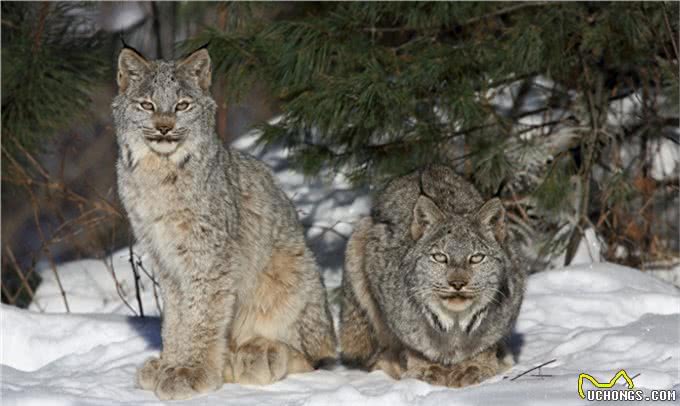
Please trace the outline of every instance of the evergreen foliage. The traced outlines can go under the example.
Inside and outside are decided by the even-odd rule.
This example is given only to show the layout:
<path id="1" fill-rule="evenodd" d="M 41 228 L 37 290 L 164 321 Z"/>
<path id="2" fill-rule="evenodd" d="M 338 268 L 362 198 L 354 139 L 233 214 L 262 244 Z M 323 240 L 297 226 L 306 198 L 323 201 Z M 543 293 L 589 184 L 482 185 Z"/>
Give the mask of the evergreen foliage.
<path id="1" fill-rule="evenodd" d="M 674 56 L 664 54 L 671 46 L 664 24 L 664 17 L 672 23 L 671 30 L 677 33 L 677 5 L 638 3 L 617 4 L 599 3 L 556 4 L 548 2 L 518 3 L 385 3 L 357 2 L 323 4 L 307 9 L 303 15 L 269 24 L 252 22 L 239 31 L 225 32 L 210 30 L 195 43 L 209 41 L 220 71 L 227 76 L 230 88 L 236 91 L 258 79 L 267 83 L 282 101 L 286 119 L 265 129 L 263 143 L 285 143 L 295 151 L 301 165 L 313 173 L 322 166 L 349 169 L 353 179 L 363 180 L 372 175 L 401 173 L 421 165 L 448 158 L 443 146 L 462 134 L 477 136 L 479 127 L 493 128 L 494 146 L 514 135 L 511 126 L 516 117 L 499 114 L 487 94 L 499 85 L 543 75 L 567 90 L 616 92 L 642 81 L 662 86 L 666 90 L 677 87 L 677 66 L 672 63 Z M 511 169 L 500 160 L 495 160 L 494 176 Z M 641 76 L 646 69 L 668 74 L 665 79 Z M 600 79 L 598 84 L 582 80 L 587 73 Z"/>
<path id="2" fill-rule="evenodd" d="M 16 142 L 30 150 L 40 146 L 59 129 L 70 126 L 90 113 L 90 92 L 95 84 L 99 83 L 110 70 L 110 61 L 102 44 L 102 34 L 93 31 L 84 14 L 91 5 L 71 2 L 56 3 L 2 2 L 2 147 L 9 152 L 16 150 Z"/>
<path id="3" fill-rule="evenodd" d="M 591 202 L 602 196 L 597 210 L 601 213 L 618 204 L 628 204 L 630 184 L 614 192 L 606 186 L 610 177 L 618 182 L 636 177 L 641 165 L 611 164 L 606 152 L 640 137 L 643 143 L 660 136 L 668 125 L 678 126 L 678 3 L 484 2 L 343 2 L 302 5 L 272 22 L 251 17 L 236 3 L 231 10 L 233 18 L 250 18 L 247 23 L 222 31 L 213 28 L 189 42 L 189 46 L 209 42 L 217 74 L 223 75 L 233 96 L 254 83 L 266 83 L 281 102 L 284 117 L 274 124 L 263 125 L 260 141 L 266 145 L 286 145 L 292 153 L 292 161 L 310 176 L 325 168 L 344 173 L 356 183 L 379 182 L 434 162 L 454 163 L 488 195 L 495 193 L 534 209 L 522 221 L 530 221 L 534 214 L 553 218 L 553 230 L 564 229 L 558 220 L 567 209 L 572 234 L 570 251 L 594 215 Z M 635 130 L 636 126 L 613 128 L 608 119 L 615 101 L 637 94 L 642 103 L 631 113 L 637 123 L 645 123 L 643 132 Z M 596 170 L 602 188 L 595 197 L 591 187 Z M 511 99 L 509 104 L 499 102 L 503 93 Z M 539 116 L 540 122 L 526 121 Z"/>

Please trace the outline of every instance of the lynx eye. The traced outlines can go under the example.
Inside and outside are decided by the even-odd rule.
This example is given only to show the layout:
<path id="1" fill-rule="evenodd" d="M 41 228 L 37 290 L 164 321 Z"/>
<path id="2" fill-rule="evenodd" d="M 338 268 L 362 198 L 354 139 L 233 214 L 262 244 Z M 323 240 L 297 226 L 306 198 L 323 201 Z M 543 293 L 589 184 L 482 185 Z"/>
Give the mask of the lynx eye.
<path id="1" fill-rule="evenodd" d="M 144 110 L 150 111 L 154 111 L 154 106 L 152 103 L 148 102 L 141 102 L 140 105 Z"/>
<path id="2" fill-rule="evenodd" d="M 189 106 L 189 103 L 185 101 L 181 101 L 183 102 L 179 102 L 175 107 L 175 110 L 178 111 L 182 111 L 186 110 Z"/>
<path id="3" fill-rule="evenodd" d="M 479 254 L 475 254 L 469 257 L 469 262 L 472 264 L 477 264 L 481 262 L 485 259 L 486 256 L 484 254 L 478 253 Z"/>
<path id="4" fill-rule="evenodd" d="M 446 255 L 441 253 L 435 253 L 431 255 L 431 257 L 435 262 L 442 263 L 447 263 L 447 261 L 448 259 Z"/>

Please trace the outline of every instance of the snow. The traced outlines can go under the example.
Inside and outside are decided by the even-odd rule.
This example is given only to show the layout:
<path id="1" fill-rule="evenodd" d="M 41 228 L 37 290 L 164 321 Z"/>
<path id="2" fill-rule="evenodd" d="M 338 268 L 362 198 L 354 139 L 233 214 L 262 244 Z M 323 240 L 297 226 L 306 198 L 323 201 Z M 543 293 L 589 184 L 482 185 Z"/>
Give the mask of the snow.
<path id="1" fill-rule="evenodd" d="M 680 294 L 676 288 L 637 270 L 606 263 L 597 263 L 538 273 L 529 278 L 525 301 L 511 341 L 519 362 L 508 372 L 475 386 L 462 389 L 447 389 L 412 380 L 394 381 L 381 372 L 368 373 L 336 366 L 331 369 L 293 375 L 280 382 L 264 387 L 228 384 L 218 391 L 184 402 L 188 405 L 218 404 L 243 405 L 280 404 L 303 405 L 361 405 L 522 404 L 573 404 L 580 400 L 577 393 L 577 378 L 582 371 L 607 380 L 621 368 L 631 376 L 639 374 L 634 380 L 636 388 L 653 389 L 673 388 L 680 390 L 678 363 L 680 358 Z M 2 405 L 22 405 L 161 404 L 152 393 L 134 388 L 134 369 L 148 357 L 157 354 L 160 348 L 159 321 L 156 317 L 139 318 L 115 314 L 44 314 L 2 305 Z M 514 380 L 509 379 L 532 367 L 553 359 L 557 361 L 541 369 L 542 378 L 531 373 Z M 93 268 L 99 267 L 102 275 L 108 275 L 103 264 L 92 263 Z"/>
<path id="2" fill-rule="evenodd" d="M 181 403 L 189 405 L 434 405 L 544 404 L 567 405 L 582 403 L 577 392 L 578 375 L 583 372 L 607 382 L 619 369 L 625 369 L 638 389 L 680 389 L 680 289 L 638 270 L 603 262 L 591 252 L 599 249 L 593 232 L 579 249 L 573 266 L 535 274 L 529 277 L 525 300 L 510 342 L 518 362 L 512 369 L 481 384 L 461 389 L 449 389 L 414 380 L 395 381 L 381 372 L 367 373 L 337 365 L 329 369 L 290 376 L 280 382 L 263 387 L 229 384 L 217 391 Z M 59 265 L 57 269 L 72 312 L 67 315 L 54 272 L 46 265 L 41 270 L 43 281 L 29 310 L 2 305 L 0 313 L 0 368 L 2 405 L 162 405 L 151 392 L 134 387 L 135 369 L 149 356 L 157 355 L 161 347 L 159 311 L 151 278 L 142 271 L 140 295 L 146 318 L 133 317 L 139 312 L 128 249 L 123 249 L 102 260 L 83 260 Z M 326 283 L 332 294 L 340 281 L 344 245 L 357 219 L 368 212 L 371 202 L 365 191 L 354 191 L 341 175 L 333 177 L 323 174 L 308 180 L 285 166 L 285 150 L 262 151 L 254 147 L 252 135 L 238 140 L 233 146 L 253 152 L 273 168 L 280 183 L 297 206 L 311 244 L 319 260 Z M 551 360 L 555 362 L 519 377 L 522 372 Z"/>

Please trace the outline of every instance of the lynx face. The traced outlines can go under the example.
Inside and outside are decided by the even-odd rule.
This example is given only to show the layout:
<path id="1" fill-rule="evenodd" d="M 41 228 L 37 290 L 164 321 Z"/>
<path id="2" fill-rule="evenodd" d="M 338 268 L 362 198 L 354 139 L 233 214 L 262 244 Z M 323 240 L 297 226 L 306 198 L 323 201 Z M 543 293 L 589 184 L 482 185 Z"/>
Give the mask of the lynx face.
<path id="1" fill-rule="evenodd" d="M 134 50 L 126 48 L 119 53 L 118 74 L 119 95 L 114 99 L 113 108 L 117 127 L 122 128 L 126 144 L 131 148 L 138 149 L 144 146 L 153 153 L 165 156 L 171 155 L 184 145 L 197 142 L 205 127 L 209 127 L 214 113 L 215 104 L 208 92 L 210 81 L 210 59 L 206 50 L 202 49 L 179 61 L 168 62 L 162 61 L 148 61 Z"/>
<path id="2" fill-rule="evenodd" d="M 502 286 L 503 277 L 508 259 L 499 243 L 505 236 L 502 205 L 498 199 L 492 199 L 481 207 L 477 212 L 464 216 L 444 215 L 429 198 L 421 196 L 414 210 L 414 221 L 411 228 L 411 233 L 416 243 L 409 253 L 411 269 L 405 271 L 406 285 L 411 291 L 407 294 L 418 302 L 432 327 L 441 331 L 448 331 L 459 320 L 465 320 L 467 314 L 479 314 L 491 302 L 499 300 L 499 295 L 503 295 L 506 288 Z M 469 320 L 462 323 L 466 327 L 473 327 Z"/>

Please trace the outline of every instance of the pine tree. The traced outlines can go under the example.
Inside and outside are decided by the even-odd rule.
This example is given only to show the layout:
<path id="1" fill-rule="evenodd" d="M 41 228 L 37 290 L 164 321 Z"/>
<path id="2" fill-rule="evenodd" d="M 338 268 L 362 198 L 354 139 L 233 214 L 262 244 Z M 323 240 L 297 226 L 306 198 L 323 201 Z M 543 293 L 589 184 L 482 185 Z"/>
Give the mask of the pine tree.
<path id="1" fill-rule="evenodd" d="M 226 31 L 209 29 L 187 46 L 209 42 L 217 73 L 224 76 L 233 96 L 254 82 L 266 83 L 282 104 L 283 118 L 274 124 L 263 125 L 260 140 L 264 145 L 284 145 L 290 149 L 292 162 L 311 176 L 324 168 L 345 173 L 355 183 L 378 183 L 435 161 L 455 165 L 487 195 L 496 194 L 504 197 L 519 233 L 533 234 L 535 215 L 547 219 L 550 251 L 567 251 L 571 256 L 584 229 L 598 222 L 610 236 L 620 233 L 620 227 L 612 224 L 614 212 L 633 210 L 631 193 L 617 193 L 632 187 L 631 181 L 642 170 L 640 165 L 611 160 L 624 143 L 645 143 L 666 133 L 669 126 L 678 126 L 678 3 L 563 3 L 541 2 L 505 3 L 474 2 L 355 2 L 345 3 L 299 4 L 271 22 L 257 18 L 257 6 L 233 4 L 231 17 L 249 20 Z M 640 102 L 632 112 L 633 122 L 615 126 L 608 120 L 620 100 L 636 94 Z"/>
<path id="2" fill-rule="evenodd" d="M 2 2 L 2 147 L 9 152 L 15 151 L 18 145 L 33 151 L 59 130 L 72 125 L 89 114 L 90 90 L 109 73 L 110 62 L 102 45 L 103 35 L 95 31 L 84 15 L 91 5 L 79 3 L 36 3 Z"/>
<path id="3" fill-rule="evenodd" d="M 60 3 L 42 2 L 2 2 L 2 190 L 3 214 L 15 215 L 9 207 L 29 204 L 33 206 L 33 218 L 36 229 L 48 214 L 38 206 L 38 195 L 63 192 L 65 185 L 50 180 L 39 162 L 38 153 L 46 150 L 50 140 L 61 130 L 81 125 L 91 113 L 91 92 L 110 72 L 110 59 L 102 43 L 104 36 L 93 28 L 86 15 L 93 5 L 73 2 Z M 2 250 L 2 301 L 26 307 L 31 300 L 39 278 L 32 270 L 25 272 L 21 267 L 27 264 L 24 257 L 15 259 L 10 247 L 24 235 L 10 241 L 4 240 Z M 84 209 L 83 200 L 74 206 Z M 61 216 L 57 218 L 63 223 L 69 222 Z M 43 252 L 41 247 L 34 259 Z"/>

